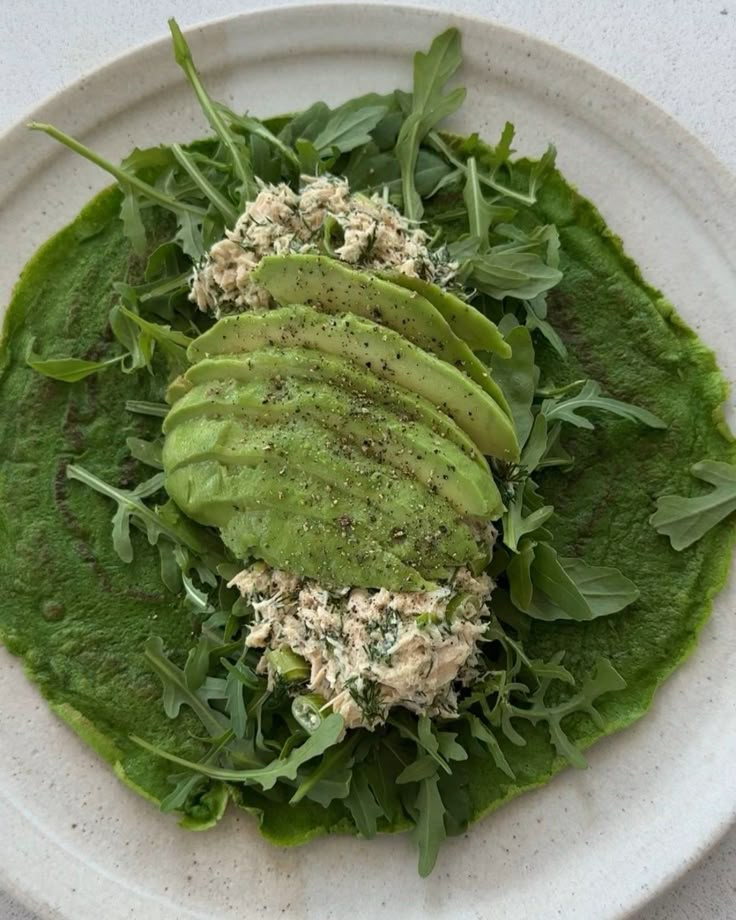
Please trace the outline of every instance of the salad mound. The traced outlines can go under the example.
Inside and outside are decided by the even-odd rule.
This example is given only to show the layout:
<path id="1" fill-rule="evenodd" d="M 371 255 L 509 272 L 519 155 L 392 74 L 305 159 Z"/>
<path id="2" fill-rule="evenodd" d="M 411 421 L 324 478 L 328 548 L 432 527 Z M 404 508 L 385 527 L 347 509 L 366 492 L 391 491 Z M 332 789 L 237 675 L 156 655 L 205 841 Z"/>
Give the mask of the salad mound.
<path id="1" fill-rule="evenodd" d="M 443 839 L 519 793 L 543 783 L 566 763 L 584 767 L 583 748 L 643 715 L 658 685 L 690 651 L 730 566 L 736 504 L 736 450 L 720 411 L 727 391 L 712 355 L 641 276 L 598 214 L 555 170 L 553 147 L 539 161 L 512 159 L 510 124 L 497 145 L 438 132 L 439 122 L 461 104 L 464 90 L 444 87 L 460 64 L 460 35 L 451 29 L 415 58 L 413 89 L 261 121 L 209 100 L 179 29 L 172 23 L 176 58 L 195 89 L 215 136 L 195 144 L 137 150 L 116 167 L 51 126 L 38 126 L 107 169 L 119 180 L 40 250 L 24 271 L 6 316 L 0 366 L 0 528 L 3 559 L 0 635 L 59 714 L 135 789 L 197 830 L 216 824 L 230 801 L 256 815 L 264 835 L 279 844 L 302 843 L 320 833 L 413 830 L 422 874 L 430 873 Z"/>

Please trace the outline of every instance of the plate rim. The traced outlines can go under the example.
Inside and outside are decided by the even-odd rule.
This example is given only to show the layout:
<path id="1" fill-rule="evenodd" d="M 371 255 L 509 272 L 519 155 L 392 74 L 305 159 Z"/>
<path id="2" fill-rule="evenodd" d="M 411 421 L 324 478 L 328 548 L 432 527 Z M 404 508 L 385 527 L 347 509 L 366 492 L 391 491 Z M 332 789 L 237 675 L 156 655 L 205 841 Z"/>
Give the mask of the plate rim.
<path id="1" fill-rule="evenodd" d="M 334 10 L 354 8 L 363 12 L 369 8 L 375 11 L 414 13 L 490 27 L 551 50 L 555 54 L 595 72 L 598 78 L 655 112 L 671 128 L 687 140 L 700 157 L 710 161 L 711 171 L 717 173 L 720 181 L 727 184 L 736 182 L 736 169 L 732 169 L 700 138 L 674 115 L 645 93 L 591 60 L 585 55 L 570 51 L 551 40 L 505 23 L 491 16 L 486 17 L 473 13 L 453 12 L 424 3 L 360 3 L 355 0 L 340 0 L 316 2 L 299 1 L 277 6 L 265 4 L 246 11 L 200 20 L 181 29 L 188 41 L 192 35 L 212 26 L 219 26 L 229 22 L 262 16 L 285 16 L 294 11 L 311 10 L 318 14 Z M 58 90 L 47 94 L 0 132 L 0 151 L 18 130 L 26 127 L 32 116 L 63 96 L 79 90 L 89 79 L 112 71 L 122 63 L 151 52 L 157 47 L 170 41 L 169 35 L 163 35 L 131 46 L 107 59 L 99 66 L 86 69 L 78 76 Z"/>

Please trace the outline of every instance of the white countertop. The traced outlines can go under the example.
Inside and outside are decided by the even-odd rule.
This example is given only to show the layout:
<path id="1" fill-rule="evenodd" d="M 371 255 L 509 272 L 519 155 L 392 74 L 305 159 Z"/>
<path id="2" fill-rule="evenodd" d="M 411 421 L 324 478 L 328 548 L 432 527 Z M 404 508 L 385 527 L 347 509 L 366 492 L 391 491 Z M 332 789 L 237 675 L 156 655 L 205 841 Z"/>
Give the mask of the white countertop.
<path id="1" fill-rule="evenodd" d="M 736 0 L 664 0 L 646 5 L 636 0 L 587 0 L 583 3 L 566 0 L 427 0 L 426 5 L 490 18 L 548 40 L 591 61 L 651 98 L 693 132 L 736 173 Z M 24 115 L 46 97 L 133 46 L 165 35 L 167 18 L 174 12 L 183 27 L 259 7 L 288 5 L 292 0 L 174 0 L 21 0 L 0 4 L 0 84 L 3 88 L 0 110 L 0 132 Z M 639 920 L 729 920 L 736 916 L 736 828 L 677 885 L 637 915 Z M 29 912 L 0 892 L 0 920 L 34 920 Z M 683 803 L 683 820 L 697 803 Z"/>

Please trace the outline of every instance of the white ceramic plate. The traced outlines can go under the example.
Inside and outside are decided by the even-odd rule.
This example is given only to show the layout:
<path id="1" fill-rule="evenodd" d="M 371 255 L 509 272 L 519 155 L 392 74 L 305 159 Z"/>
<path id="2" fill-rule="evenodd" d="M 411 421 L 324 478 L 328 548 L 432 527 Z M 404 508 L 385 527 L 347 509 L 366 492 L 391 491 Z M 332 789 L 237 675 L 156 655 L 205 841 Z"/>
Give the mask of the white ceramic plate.
<path id="1" fill-rule="evenodd" d="M 663 688 L 646 720 L 593 748 L 588 772 L 567 771 L 546 787 L 523 797 L 445 846 L 433 877 L 423 882 L 416 874 L 414 849 L 405 837 L 363 842 L 348 838 L 323 839 L 299 850 L 277 850 L 262 841 L 248 816 L 233 814 L 209 834 L 188 834 L 127 789 L 50 712 L 15 660 L 0 652 L 0 883 L 44 917 L 166 920 L 260 916 L 405 918 L 573 917 L 606 919 L 628 915 L 681 873 L 733 822 L 736 799 L 736 632 L 733 585 L 721 597 L 696 653 Z M 489 23 L 416 9 L 341 7 L 281 8 L 210 24 L 189 34 L 196 58 L 213 93 L 237 108 L 270 115 L 323 98 L 332 103 L 360 92 L 410 86 L 411 54 L 451 23 L 462 29 L 468 98 L 455 127 L 495 138 L 507 117 L 517 124 L 519 151 L 539 154 L 549 138 L 557 143 L 561 170 L 595 201 L 651 281 L 664 289 L 690 324 L 715 348 L 730 379 L 736 368 L 733 310 L 736 192 L 733 179 L 697 141 L 647 100 L 590 65 L 550 45 Z M 206 127 L 165 40 L 120 58 L 45 103 L 32 118 L 57 124 L 115 160 L 134 146 L 199 137 Z M 19 126 L 0 139 L 0 303 L 5 303 L 23 263 L 48 236 L 68 221 L 107 178 L 88 164 Z"/>

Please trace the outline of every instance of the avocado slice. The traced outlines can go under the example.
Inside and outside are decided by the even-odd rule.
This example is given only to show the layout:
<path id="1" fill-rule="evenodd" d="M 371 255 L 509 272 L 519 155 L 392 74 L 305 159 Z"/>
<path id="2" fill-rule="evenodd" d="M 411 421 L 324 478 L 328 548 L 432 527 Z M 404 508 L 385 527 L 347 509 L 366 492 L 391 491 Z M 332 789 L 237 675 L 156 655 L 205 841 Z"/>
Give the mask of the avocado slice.
<path id="1" fill-rule="evenodd" d="M 347 533 L 338 523 L 327 523 L 302 516 L 270 510 L 258 512 L 242 512 L 234 514 L 222 530 L 223 540 L 238 558 L 255 557 L 276 568 L 299 573 L 316 580 L 321 584 L 337 587 L 350 586 L 372 588 L 385 588 L 392 591 L 430 591 L 437 586 L 389 551 L 369 539 L 356 528 Z"/>
<path id="2" fill-rule="evenodd" d="M 485 454 L 512 461 L 519 459 L 519 445 L 510 419 L 493 399 L 460 371 L 410 342 L 394 331 L 352 314 L 325 316 L 306 306 L 295 305 L 261 313 L 247 313 L 223 318 L 189 346 L 188 357 L 192 363 L 215 355 L 244 354 L 275 345 L 307 347 L 324 353 L 340 355 L 361 365 L 380 377 L 421 395 L 452 417 Z"/>
<path id="3" fill-rule="evenodd" d="M 342 539 L 359 534 L 366 543 L 381 547 L 403 563 L 417 569 L 425 577 L 446 577 L 452 568 L 465 563 L 472 564 L 483 552 L 469 526 L 460 520 L 446 503 L 438 502 L 429 507 L 424 496 L 396 488 L 392 494 L 409 508 L 410 520 L 399 505 L 386 501 L 382 509 L 369 498 L 360 498 L 342 485 L 330 485 L 311 476 L 298 465 L 282 458 L 273 458 L 253 465 L 228 465 L 216 460 L 195 461 L 166 473 L 166 490 L 187 515 L 200 523 L 218 527 L 227 544 L 226 533 L 236 536 L 237 532 L 228 526 L 234 514 L 267 512 L 283 519 L 284 537 L 283 552 L 292 552 L 288 545 L 301 543 L 305 537 L 295 521 L 309 520 L 339 531 Z M 279 567 L 289 569 L 284 558 L 277 561 Z"/>
<path id="4" fill-rule="evenodd" d="M 511 350 L 497 326 L 480 311 L 450 292 L 420 278 L 396 272 L 382 272 L 381 277 L 395 285 L 414 291 L 430 302 L 444 318 L 454 333 L 468 345 L 475 352 L 484 351 L 496 354 L 502 358 L 511 358 Z"/>
<path id="5" fill-rule="evenodd" d="M 184 466 L 212 459 L 226 466 L 256 466 L 263 463 L 275 465 L 280 471 L 287 462 L 299 476 L 309 476 L 319 481 L 318 487 L 321 492 L 339 490 L 359 501 L 364 501 L 381 514 L 395 516 L 398 528 L 409 519 L 416 520 L 419 515 L 427 531 L 441 530 L 450 514 L 453 527 L 463 526 L 456 509 L 413 477 L 401 474 L 381 461 L 366 455 L 347 439 L 339 438 L 309 420 L 297 418 L 284 425 L 253 425 L 237 418 L 209 418 L 200 416 L 186 424 L 177 425 L 166 437 L 163 455 L 164 468 L 169 474 Z"/>
<path id="6" fill-rule="evenodd" d="M 168 385 L 165 395 L 166 402 L 171 405 L 182 396 L 191 388 L 191 384 L 185 375 L 177 375 Z"/>
<path id="7" fill-rule="evenodd" d="M 394 330 L 416 345 L 463 371 L 480 386 L 510 415 L 509 407 L 501 390 L 493 380 L 489 370 L 461 339 L 456 336 L 440 312 L 423 296 L 387 281 L 377 275 L 355 270 L 336 260 L 320 255 L 294 254 L 264 257 L 251 275 L 252 279 L 266 288 L 273 298 L 283 306 L 304 304 L 326 313 L 353 313 Z"/>
<path id="8" fill-rule="evenodd" d="M 395 410 L 403 417 L 422 422 L 435 433 L 451 441 L 459 447 L 484 470 L 488 469 L 487 461 L 473 440 L 447 415 L 421 396 L 387 381 L 342 357 L 303 348 L 266 348 L 240 356 L 229 356 L 204 359 L 191 367 L 177 387 L 177 399 L 195 384 L 229 380 L 254 381 L 272 380 L 278 377 L 328 383 L 343 391 L 351 391 Z"/>
<path id="9" fill-rule="evenodd" d="M 168 439 L 177 427 L 203 417 L 239 418 L 246 425 L 292 425 L 301 419 L 308 419 L 333 432 L 333 439 L 347 439 L 368 456 L 418 480 L 435 494 L 443 496 L 463 515 L 489 517 L 500 513 L 501 499 L 487 465 L 483 471 L 454 444 L 437 435 L 420 422 L 410 420 L 357 394 L 340 390 L 327 384 L 273 378 L 267 381 L 222 381 L 196 385 L 176 403 L 166 418 L 163 427 Z M 299 449 L 298 439 L 293 442 L 294 449 Z"/>

